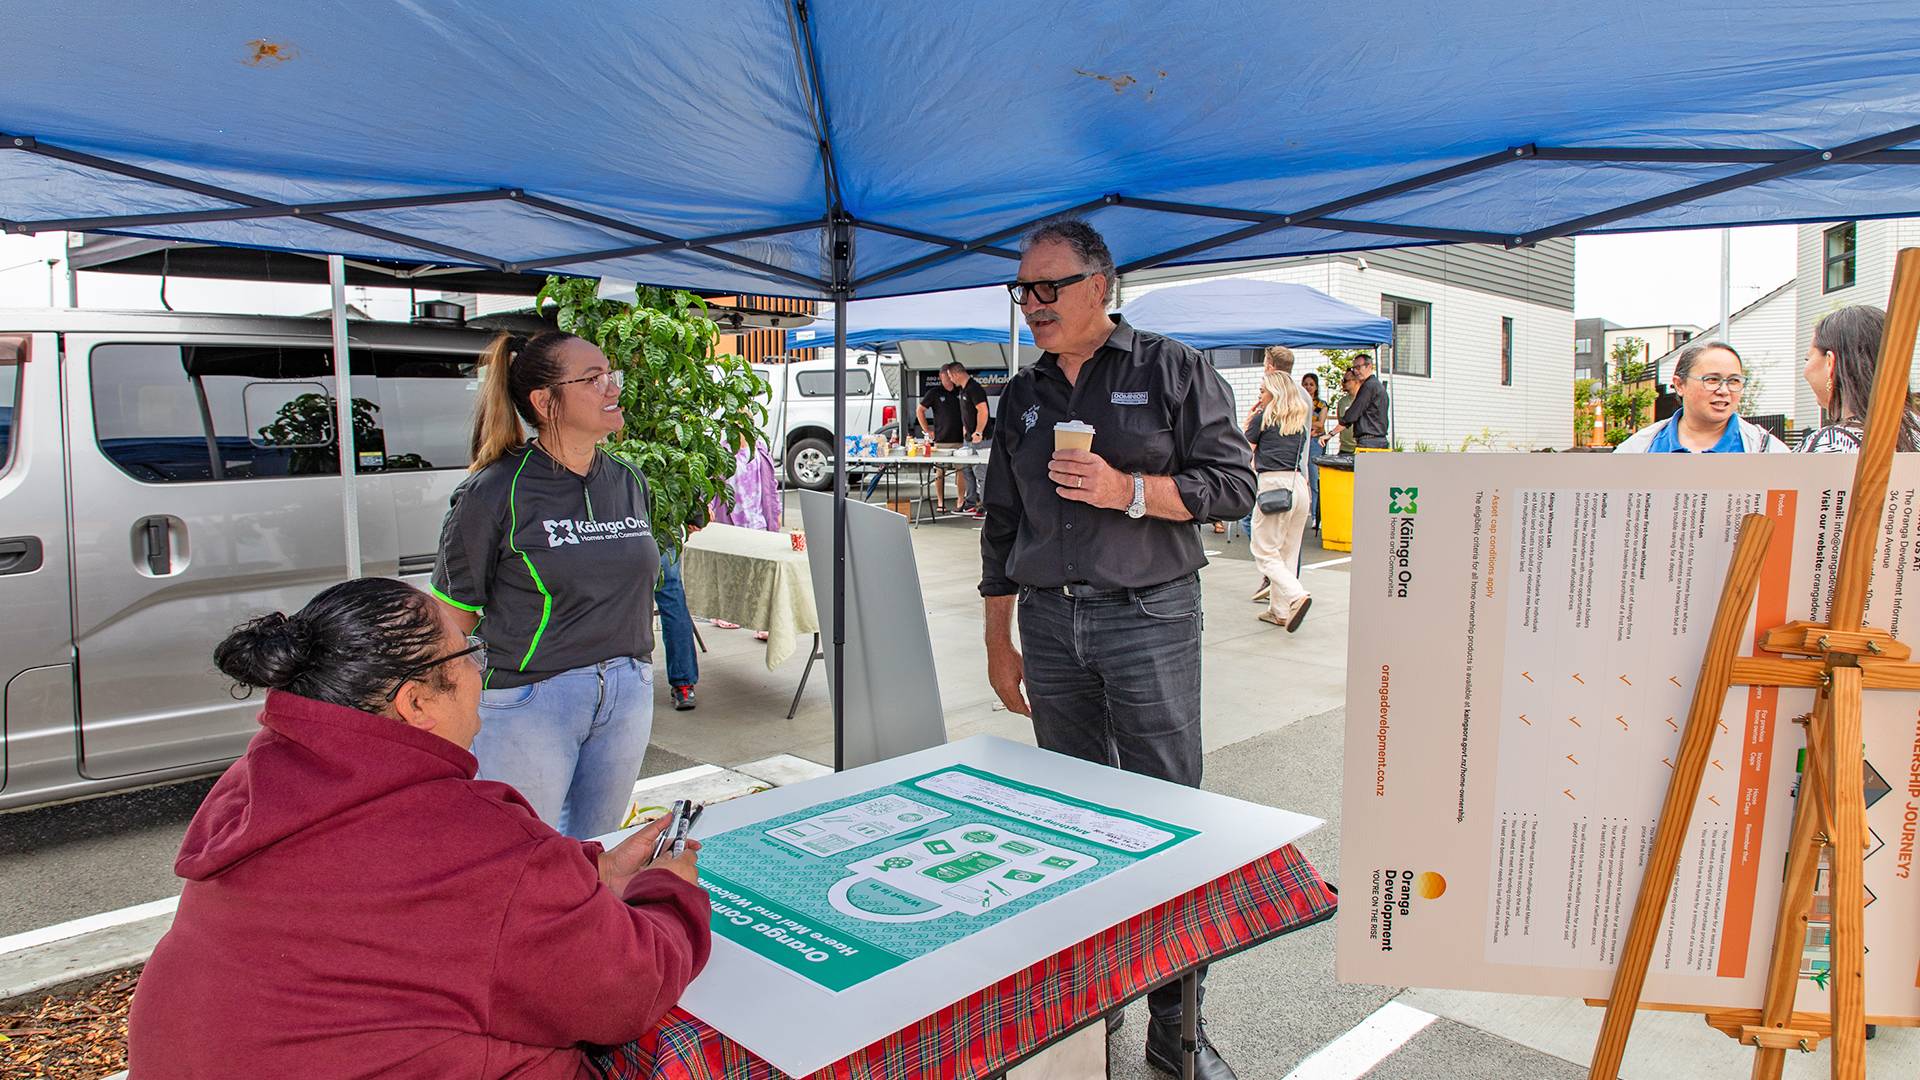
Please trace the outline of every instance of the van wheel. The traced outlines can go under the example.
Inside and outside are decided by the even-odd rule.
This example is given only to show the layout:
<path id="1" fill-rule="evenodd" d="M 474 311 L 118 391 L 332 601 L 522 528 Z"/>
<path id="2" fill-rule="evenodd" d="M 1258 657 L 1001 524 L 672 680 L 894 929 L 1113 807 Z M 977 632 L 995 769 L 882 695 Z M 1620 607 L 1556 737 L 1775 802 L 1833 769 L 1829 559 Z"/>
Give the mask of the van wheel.
<path id="1" fill-rule="evenodd" d="M 786 463 L 787 478 L 791 486 L 813 491 L 824 491 L 832 485 L 833 469 L 829 445 L 826 441 L 816 438 L 809 438 L 798 441 L 789 447 Z"/>

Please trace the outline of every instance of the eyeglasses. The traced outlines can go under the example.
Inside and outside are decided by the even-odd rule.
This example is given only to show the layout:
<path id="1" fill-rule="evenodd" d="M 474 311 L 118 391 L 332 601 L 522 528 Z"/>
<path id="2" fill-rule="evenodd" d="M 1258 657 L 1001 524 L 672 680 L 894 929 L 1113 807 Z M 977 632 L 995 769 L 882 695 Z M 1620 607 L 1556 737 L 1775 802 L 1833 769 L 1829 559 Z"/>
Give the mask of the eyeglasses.
<path id="1" fill-rule="evenodd" d="M 487 670 L 488 646 L 484 640 L 474 635 L 467 635 L 467 648 L 446 655 L 424 663 L 413 668 L 402 677 L 388 696 L 390 701 L 407 682 L 417 679 L 426 672 L 439 665 L 466 656 L 478 670 L 483 673 Z"/>
<path id="2" fill-rule="evenodd" d="M 1057 301 L 1061 289 L 1086 279 L 1092 275 L 1088 272 L 1059 279 L 1027 282 L 1017 281 L 1006 286 L 1015 304 L 1024 304 L 1030 294 L 1038 303 L 1049 304 Z"/>
<path id="3" fill-rule="evenodd" d="M 1738 375 L 1721 376 L 1717 375 L 1708 375 L 1704 376 L 1682 376 L 1683 379 L 1695 381 L 1707 388 L 1710 393 L 1719 391 L 1723 388 L 1731 394 L 1738 394 L 1743 391 L 1746 381 L 1745 377 Z"/>
<path id="4" fill-rule="evenodd" d="M 556 387 L 580 383 L 589 383 L 594 392 L 604 395 L 610 385 L 616 391 L 623 389 L 625 381 L 624 371 L 615 369 L 589 376 L 557 382 L 550 385 Z"/>

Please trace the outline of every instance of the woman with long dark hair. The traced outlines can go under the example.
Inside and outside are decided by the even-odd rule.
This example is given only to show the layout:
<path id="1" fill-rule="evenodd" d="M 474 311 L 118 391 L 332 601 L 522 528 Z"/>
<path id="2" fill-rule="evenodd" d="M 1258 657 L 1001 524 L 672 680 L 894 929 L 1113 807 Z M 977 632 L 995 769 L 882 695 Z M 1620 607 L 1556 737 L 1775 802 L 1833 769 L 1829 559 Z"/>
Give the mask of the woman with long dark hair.
<path id="1" fill-rule="evenodd" d="M 1886 315 L 1882 309 L 1868 305 L 1855 305 L 1835 310 L 1816 325 L 1803 374 L 1822 410 L 1823 426 L 1810 434 L 1798 448 L 1803 452 L 1857 452 L 1865 438 L 1865 427 Z M 1920 448 L 1920 426 L 1911 407 L 1903 412 L 1895 448 L 1906 453 Z"/>
<path id="2" fill-rule="evenodd" d="M 510 786 L 475 779 L 474 739 L 489 647 L 466 634 L 454 611 L 396 579 L 365 578 L 330 587 L 293 615 L 270 613 L 237 628 L 216 648 L 215 663 L 242 688 L 267 690 L 258 734 L 206 797 L 187 832 L 174 868 L 186 881 L 174 921 L 143 970 L 129 1024 L 130 1067 L 137 1076 L 585 1078 L 599 1075 L 579 1046 L 627 1043 L 651 1032 L 705 963 L 710 948 L 709 905 L 697 881 L 697 849 L 650 858 L 664 821 L 608 849 L 557 834 Z"/>
<path id="3" fill-rule="evenodd" d="M 661 559 L 651 528 L 647 482 L 634 466 L 597 445 L 622 427 L 623 375 L 592 342 L 549 330 L 521 342 L 502 334 L 488 346 L 474 438 L 472 474 L 454 494 L 431 583 L 432 592 L 488 641 L 491 659 L 480 704 L 485 722 L 475 745 L 482 777 L 512 783 L 545 820 L 567 835 L 588 838 L 618 828 L 642 766 L 653 718 L 653 597 Z"/>

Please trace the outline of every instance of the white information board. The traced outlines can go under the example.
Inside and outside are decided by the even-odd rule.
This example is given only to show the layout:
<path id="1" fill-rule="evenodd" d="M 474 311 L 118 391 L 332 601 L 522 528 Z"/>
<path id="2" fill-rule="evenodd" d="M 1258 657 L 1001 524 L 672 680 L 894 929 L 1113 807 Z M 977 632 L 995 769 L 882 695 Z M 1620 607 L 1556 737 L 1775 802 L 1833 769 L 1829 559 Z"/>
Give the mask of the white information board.
<path id="1" fill-rule="evenodd" d="M 714 909 L 714 951 L 708 966 L 681 1000 L 685 1009 L 794 1077 L 807 1075 L 1094 934 L 1268 854 L 1321 824 L 1320 820 L 1139 776 L 988 736 L 977 737 L 716 805 L 705 813 L 696 834 L 703 841 L 702 876 Z"/>
<path id="2" fill-rule="evenodd" d="M 1741 516 L 1762 512 L 1776 525 L 1741 652 L 1751 655 L 1756 630 L 1826 614 L 1854 457 L 1843 455 L 1474 455 L 1393 455 L 1363 462 L 1357 477 L 1342 838 L 1346 902 L 1337 937 L 1342 980 L 1604 998 L 1624 939 Z M 1753 1008 L 1762 997 L 1805 738 L 1793 719 L 1812 710 L 1812 691 L 1736 686 L 1728 696 L 1646 986 L 1645 1001 Z M 1865 861 L 1868 1012 L 1920 1016 L 1920 884 L 1912 876 L 1916 818 L 1920 816 L 1920 694 L 1868 691 L 1864 710 L 1870 850 Z M 1892 476 L 1866 622 L 1911 641 L 1901 592 L 1908 569 L 1920 574 L 1920 455 L 1899 455 Z M 1800 1009 L 1825 1011 L 1829 908 L 1823 871 L 1802 943 Z"/>

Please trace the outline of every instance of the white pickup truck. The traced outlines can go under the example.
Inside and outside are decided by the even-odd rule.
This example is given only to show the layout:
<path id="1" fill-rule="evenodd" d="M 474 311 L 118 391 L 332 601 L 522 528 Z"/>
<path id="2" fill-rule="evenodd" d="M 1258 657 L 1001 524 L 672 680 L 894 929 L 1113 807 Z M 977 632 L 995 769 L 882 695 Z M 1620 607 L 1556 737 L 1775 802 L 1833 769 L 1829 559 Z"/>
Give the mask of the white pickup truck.
<path id="1" fill-rule="evenodd" d="M 834 362 L 829 358 L 774 365 L 754 365 L 754 370 L 768 382 L 770 389 L 763 435 L 789 486 L 822 491 L 832 485 Z M 897 413 L 901 399 L 901 365 L 897 356 L 866 352 L 848 353 L 846 433 L 871 434 L 899 420 Z"/>

